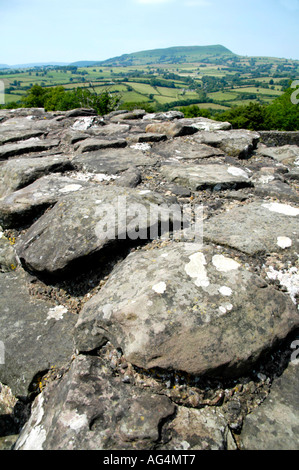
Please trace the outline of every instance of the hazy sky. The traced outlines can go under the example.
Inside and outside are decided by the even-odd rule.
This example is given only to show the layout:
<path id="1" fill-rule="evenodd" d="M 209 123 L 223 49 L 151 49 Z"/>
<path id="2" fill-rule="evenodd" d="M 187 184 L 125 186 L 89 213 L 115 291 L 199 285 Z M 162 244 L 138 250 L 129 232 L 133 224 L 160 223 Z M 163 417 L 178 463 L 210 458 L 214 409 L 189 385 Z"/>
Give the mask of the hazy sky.
<path id="1" fill-rule="evenodd" d="M 261 55 L 299 59 L 299 0 L 109 0 L 0 0 L 0 63 L 13 64 L 54 61 L 63 62 L 71 62 L 81 60 L 103 60 L 126 53 L 163 47 L 222 44 L 239 55 Z"/>

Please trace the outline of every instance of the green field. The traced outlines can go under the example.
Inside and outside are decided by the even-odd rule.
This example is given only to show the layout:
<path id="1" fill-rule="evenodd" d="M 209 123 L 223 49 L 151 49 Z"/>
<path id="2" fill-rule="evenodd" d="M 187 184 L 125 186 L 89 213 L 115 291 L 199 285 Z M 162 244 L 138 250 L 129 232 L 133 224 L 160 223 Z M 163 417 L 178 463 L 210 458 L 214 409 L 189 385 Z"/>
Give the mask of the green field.
<path id="1" fill-rule="evenodd" d="M 177 108 L 191 104 L 200 104 L 200 107 L 212 110 L 227 109 L 232 106 L 249 104 L 252 100 L 267 104 L 283 93 L 291 81 L 299 78 L 299 61 L 262 57 L 245 57 L 237 56 L 221 46 L 210 47 L 172 48 L 161 50 L 147 51 L 123 56 L 101 63 L 94 63 L 89 66 L 72 64 L 66 67 L 34 67 L 30 69 L 10 70 L 11 69 L 0 70 L 0 78 L 5 84 L 5 103 L 18 102 L 34 84 L 44 87 L 63 86 L 67 91 L 79 87 L 88 87 L 99 93 L 105 90 L 115 93 L 120 93 L 121 103 L 149 103 L 155 109 L 159 110 Z"/>

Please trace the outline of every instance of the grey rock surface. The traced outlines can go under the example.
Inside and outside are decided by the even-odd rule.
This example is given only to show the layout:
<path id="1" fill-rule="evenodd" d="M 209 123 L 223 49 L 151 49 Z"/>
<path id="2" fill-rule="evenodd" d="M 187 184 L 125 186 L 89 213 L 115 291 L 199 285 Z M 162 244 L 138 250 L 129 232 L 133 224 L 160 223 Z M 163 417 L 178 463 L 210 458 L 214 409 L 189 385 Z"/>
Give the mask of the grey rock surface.
<path id="1" fill-rule="evenodd" d="M 151 217 L 152 212 L 159 211 L 159 205 L 167 202 L 160 195 L 149 192 L 145 194 L 140 191 L 127 188 L 115 187 L 93 187 L 81 190 L 76 184 L 76 189 L 71 195 L 60 198 L 59 202 L 32 225 L 25 235 L 21 237 L 16 246 L 17 253 L 22 262 L 31 270 L 46 274 L 57 274 L 61 271 L 70 267 L 73 262 L 80 262 L 92 255 L 95 256 L 105 249 L 115 250 L 117 244 L 125 244 L 138 238 L 142 240 L 148 239 L 148 232 L 157 226 L 157 220 Z"/>
<path id="2" fill-rule="evenodd" d="M 46 112 L 41 108 L 0 110 L 0 332 L 0 449 L 9 449 L 18 438 L 16 449 L 80 449 L 173 451 L 298 448 L 298 371 L 291 359 L 291 338 L 299 338 L 299 269 L 298 132 L 255 132 L 231 129 L 231 124 L 202 118 L 186 119 L 180 111 L 148 114 L 143 110 L 113 112 L 105 116 L 97 116 L 93 110 L 81 109 L 64 112 Z M 117 145 L 125 148 L 106 148 Z"/>
<path id="3" fill-rule="evenodd" d="M 8 159 L 8 157 L 35 152 L 42 152 L 58 146 L 60 141 L 58 139 L 48 140 L 41 140 L 38 138 L 34 138 L 26 141 L 23 141 L 19 143 L 8 143 L 0 147 L 0 160 Z"/>
<path id="4" fill-rule="evenodd" d="M 187 160 L 199 160 L 214 157 L 224 157 L 224 152 L 219 149 L 204 144 L 200 144 L 191 139 L 186 142 L 186 138 L 177 138 L 168 141 L 163 144 L 160 144 L 152 147 L 152 152 L 171 161 Z"/>
<path id="5" fill-rule="evenodd" d="M 101 346 L 107 339 L 121 349 L 130 362 L 145 369 L 158 368 L 184 371 L 190 374 L 216 374 L 237 376 L 253 365 L 262 353 L 299 326 L 299 317 L 291 300 L 267 285 L 264 280 L 242 268 L 240 264 L 232 258 L 225 256 L 208 246 L 201 249 L 194 244 L 180 244 L 152 251 L 133 253 L 115 270 L 101 292 L 85 304 L 76 326 L 76 344 L 79 351 L 89 351 Z"/>
<path id="6" fill-rule="evenodd" d="M 75 323 L 75 316 L 67 311 L 65 307 L 31 298 L 23 271 L 16 270 L 14 273 L 0 274 L 1 312 L 0 319 L 0 336 L 5 348 L 5 359 L 4 364 L 0 364 L 0 382 L 9 385 L 14 395 L 27 397 L 29 387 L 36 375 L 54 366 L 58 368 L 68 361 L 74 350 L 73 337 L 72 333 Z"/>
<path id="7" fill-rule="evenodd" d="M 8 195 L 0 200 L 0 222 L 4 228 L 18 227 L 23 225 L 27 225 L 33 222 L 34 218 L 42 214 L 47 208 L 56 203 L 59 199 L 67 194 L 74 193 L 92 185 L 90 183 L 61 175 L 49 175 L 38 179 L 33 183 Z"/>
<path id="8" fill-rule="evenodd" d="M 196 135 L 195 140 L 201 143 L 217 147 L 224 151 L 228 155 L 244 159 L 248 158 L 256 148 L 259 141 L 260 135 L 256 132 L 245 130 L 230 130 L 226 131 L 222 130 L 215 131 L 201 131 Z"/>
<path id="9" fill-rule="evenodd" d="M 71 161 L 80 169 L 84 169 L 85 171 L 97 173 L 115 174 L 124 171 L 133 166 L 140 167 L 148 167 L 153 165 L 157 162 L 156 158 L 147 155 L 141 150 L 136 149 L 130 150 L 128 147 L 123 149 L 118 149 L 104 150 L 96 152 L 88 152 L 83 155 L 79 155 Z"/>
<path id="10" fill-rule="evenodd" d="M 299 164 L 299 147 L 295 145 L 286 145 L 279 147 L 268 147 L 261 145 L 258 149 L 258 154 L 268 157 L 272 158 L 277 161 L 283 163 L 288 164 L 292 164 L 297 161 Z"/>
<path id="11" fill-rule="evenodd" d="M 51 173 L 68 171 L 74 169 L 69 159 L 62 155 L 57 155 L 53 156 L 38 158 L 20 158 L 9 160 L 0 166 L 0 197 L 4 197 L 13 192 L 32 183 L 37 179 Z"/>
<path id="12" fill-rule="evenodd" d="M 212 217 L 205 222 L 204 227 L 204 237 L 207 241 L 231 247 L 241 251 L 250 255 L 261 253 L 269 253 L 285 250 L 298 250 L 299 236 L 299 208 L 289 204 L 267 201 L 262 202 L 255 202 L 242 206 L 234 208 L 228 212 Z M 286 238 L 289 240 L 286 249 L 281 241 Z"/>
<path id="13" fill-rule="evenodd" d="M 299 450 L 298 434 L 299 428 L 299 414 L 298 416 L 299 402 L 298 384 L 299 376 L 299 366 L 291 363 L 288 368 L 274 383 L 267 399 L 256 409 L 246 417 L 241 436 L 241 448 L 248 450 Z"/>
<path id="14" fill-rule="evenodd" d="M 231 165 L 213 164 L 199 165 L 165 165 L 161 167 L 161 174 L 170 182 L 185 186 L 191 190 L 196 191 L 202 189 L 218 187 L 223 189 L 246 186 L 251 186 L 250 175 L 246 170 Z"/>
<path id="15" fill-rule="evenodd" d="M 53 382 L 36 400 L 31 417 L 16 443 L 16 450 L 120 450 L 152 450 L 160 439 L 160 427 L 165 420 L 174 414 L 175 407 L 167 397 L 154 394 L 150 390 L 142 391 L 123 383 L 119 377 L 115 377 L 100 358 L 78 356 L 72 364 L 67 374 L 57 383 Z"/>

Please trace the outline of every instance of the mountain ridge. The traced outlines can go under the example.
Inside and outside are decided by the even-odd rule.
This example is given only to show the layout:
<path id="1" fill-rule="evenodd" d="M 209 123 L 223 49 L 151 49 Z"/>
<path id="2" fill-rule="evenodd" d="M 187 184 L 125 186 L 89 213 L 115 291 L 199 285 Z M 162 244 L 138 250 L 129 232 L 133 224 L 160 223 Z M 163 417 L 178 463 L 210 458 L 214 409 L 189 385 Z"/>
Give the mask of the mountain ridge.
<path id="1" fill-rule="evenodd" d="M 122 65 L 148 65 L 156 63 L 169 63 L 194 62 L 206 59 L 210 57 L 233 57 L 237 55 L 235 54 L 224 46 L 220 45 L 209 45 L 207 46 L 179 46 L 139 51 L 128 54 L 124 54 L 102 61 L 80 61 L 69 64 L 75 66 L 87 66 L 87 64 L 93 66 L 102 66 L 109 65 L 113 66 Z"/>

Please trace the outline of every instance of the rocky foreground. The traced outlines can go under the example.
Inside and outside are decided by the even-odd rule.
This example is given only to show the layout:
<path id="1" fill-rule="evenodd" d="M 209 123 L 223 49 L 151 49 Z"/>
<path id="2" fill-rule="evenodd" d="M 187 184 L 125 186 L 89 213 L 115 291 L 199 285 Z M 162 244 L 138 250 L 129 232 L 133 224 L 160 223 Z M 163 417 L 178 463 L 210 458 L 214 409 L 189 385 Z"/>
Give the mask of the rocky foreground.
<path id="1" fill-rule="evenodd" d="M 50 113 L 40 109 L 0 111 L 0 383 L 0 449 L 194 450 L 213 449 L 299 449 L 299 314 L 298 309 L 299 287 L 299 133 L 255 132 L 231 129 L 231 125 L 202 118 L 187 119 L 179 112 L 147 114 L 142 110 L 112 113 L 102 118 L 89 109 Z"/>

